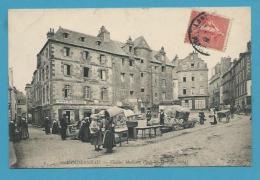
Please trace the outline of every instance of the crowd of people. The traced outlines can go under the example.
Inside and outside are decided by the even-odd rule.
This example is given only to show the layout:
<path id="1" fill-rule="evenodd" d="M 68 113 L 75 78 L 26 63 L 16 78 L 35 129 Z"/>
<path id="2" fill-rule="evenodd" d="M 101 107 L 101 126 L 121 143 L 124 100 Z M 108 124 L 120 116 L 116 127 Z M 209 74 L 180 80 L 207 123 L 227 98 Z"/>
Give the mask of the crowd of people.
<path id="1" fill-rule="evenodd" d="M 21 140 L 25 140 L 29 138 L 28 123 L 25 117 L 18 117 L 16 121 L 11 120 L 9 123 L 9 135 L 10 141 L 17 142 Z"/>
<path id="2" fill-rule="evenodd" d="M 104 115 L 97 116 L 93 115 L 89 117 L 85 117 L 77 123 L 76 127 L 78 130 L 77 139 L 79 139 L 83 142 L 87 142 L 94 146 L 94 151 L 98 151 L 102 150 L 102 147 L 105 148 L 107 153 L 111 153 L 114 146 L 115 147 L 116 146 L 115 139 L 114 127 L 115 125 L 112 117 L 110 117 L 106 110 Z M 53 134 L 60 134 L 62 140 L 66 140 L 70 131 L 68 115 L 67 117 L 65 113 L 62 118 L 61 118 L 59 122 L 55 120 L 52 123 L 52 127 L 51 129 L 51 123 L 48 117 L 45 118 L 44 124 L 45 134 L 47 135 L 51 133 Z M 49 130 L 52 129 L 52 131 L 52 132 Z"/>

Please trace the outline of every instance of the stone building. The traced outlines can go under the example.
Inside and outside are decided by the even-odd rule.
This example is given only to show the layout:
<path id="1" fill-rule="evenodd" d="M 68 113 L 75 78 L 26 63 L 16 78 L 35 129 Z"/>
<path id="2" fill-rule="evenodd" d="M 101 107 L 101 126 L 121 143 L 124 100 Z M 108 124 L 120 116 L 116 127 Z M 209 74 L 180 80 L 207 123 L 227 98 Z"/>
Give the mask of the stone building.
<path id="1" fill-rule="evenodd" d="M 198 53 L 194 52 L 191 52 L 186 58 L 178 60 L 177 70 L 178 82 L 178 95 L 182 106 L 187 107 L 191 109 L 204 109 L 208 108 L 208 71 L 207 64 L 202 59 L 198 57 Z"/>
<path id="2" fill-rule="evenodd" d="M 218 106 L 221 104 L 223 104 L 223 90 L 221 86 L 222 79 L 222 75 L 226 72 L 227 72 L 231 65 L 231 58 L 229 57 L 222 57 L 220 61 L 213 67 L 212 71 L 212 75 L 209 81 L 209 106 L 212 107 Z"/>
<path id="3" fill-rule="evenodd" d="M 251 106 L 251 89 L 252 85 L 251 80 L 251 42 L 248 42 L 247 47 L 247 51 L 243 53 L 240 53 L 239 58 L 234 60 L 232 65 L 226 73 L 222 75 L 222 79 L 223 79 L 222 83 L 223 91 L 223 100 L 224 104 L 231 104 L 236 106 L 239 105 L 240 107 Z"/>
<path id="4" fill-rule="evenodd" d="M 26 99 L 26 97 L 24 93 L 18 90 L 16 90 L 17 92 L 16 91 L 16 96 L 17 112 L 17 118 L 19 119 L 23 117 L 26 117 L 27 115 Z"/>
<path id="5" fill-rule="evenodd" d="M 33 100 L 32 94 L 33 96 L 32 89 L 32 85 L 30 84 L 26 84 L 25 90 L 26 94 L 26 106 L 27 118 L 28 122 L 32 123 L 36 123 L 34 122 L 32 122 L 32 106 L 33 108 L 32 103 L 32 98 Z"/>
<path id="6" fill-rule="evenodd" d="M 37 68 L 34 73 L 30 88 L 33 118 L 37 124 L 41 124 L 43 118 L 47 116 L 51 119 L 60 119 L 64 113 L 69 116 L 70 122 L 76 121 L 95 112 L 113 105 L 131 108 L 138 112 L 143 112 L 148 108 L 156 109 L 161 103 L 167 100 L 172 100 L 173 94 L 173 76 L 177 76 L 173 71 L 175 67 L 169 60 L 163 47 L 158 51 L 152 50 L 143 36 L 139 37 L 134 40 L 130 38 L 124 42 L 113 41 L 110 37 L 110 33 L 103 25 L 97 36 L 92 36 L 62 28 L 60 27 L 55 33 L 52 28 L 47 34 L 47 41 L 37 56 Z"/>

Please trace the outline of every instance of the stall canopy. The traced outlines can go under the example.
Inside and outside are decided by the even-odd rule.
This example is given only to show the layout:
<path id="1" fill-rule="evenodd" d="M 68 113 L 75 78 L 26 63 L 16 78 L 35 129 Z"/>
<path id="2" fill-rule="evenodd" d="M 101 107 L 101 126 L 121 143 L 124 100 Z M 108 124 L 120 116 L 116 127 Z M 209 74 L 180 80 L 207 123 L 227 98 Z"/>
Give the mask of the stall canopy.
<path id="1" fill-rule="evenodd" d="M 131 110 L 124 110 L 124 113 L 127 118 L 130 117 L 135 116 L 135 113 Z"/>
<path id="2" fill-rule="evenodd" d="M 124 113 L 124 110 L 118 107 L 114 106 L 115 107 L 108 108 L 106 111 L 109 113 L 110 117 L 113 117 L 118 115 Z"/>

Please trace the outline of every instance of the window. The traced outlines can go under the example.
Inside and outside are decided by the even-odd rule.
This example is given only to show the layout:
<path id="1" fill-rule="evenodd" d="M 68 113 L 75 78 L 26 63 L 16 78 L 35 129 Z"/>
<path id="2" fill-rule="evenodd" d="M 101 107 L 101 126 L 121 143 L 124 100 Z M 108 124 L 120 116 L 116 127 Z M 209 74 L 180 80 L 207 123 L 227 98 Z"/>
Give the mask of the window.
<path id="1" fill-rule="evenodd" d="M 144 73 L 141 73 L 141 77 L 144 77 Z"/>
<path id="2" fill-rule="evenodd" d="M 162 86 L 166 87 L 164 86 L 166 86 L 166 80 L 164 79 L 162 79 Z"/>
<path id="3" fill-rule="evenodd" d="M 183 82 L 186 82 L 186 77 L 183 77 Z"/>
<path id="4" fill-rule="evenodd" d="M 46 79 L 50 78 L 49 77 L 49 66 L 47 64 L 46 69 Z"/>
<path id="5" fill-rule="evenodd" d="M 108 92 L 107 88 L 101 88 L 101 99 L 102 101 L 106 101 L 108 98 Z"/>
<path id="6" fill-rule="evenodd" d="M 71 89 L 69 85 L 66 85 L 64 88 L 64 98 L 69 98 L 71 93 Z"/>
<path id="7" fill-rule="evenodd" d="M 124 82 L 125 80 L 125 73 L 121 73 L 121 81 Z"/>
<path id="8" fill-rule="evenodd" d="M 106 63 L 106 59 L 105 55 L 100 55 L 100 59 L 99 57 L 100 61 L 100 64 L 105 64 Z"/>
<path id="9" fill-rule="evenodd" d="M 123 57 L 121 60 L 122 66 L 126 65 L 125 64 L 125 59 Z"/>
<path id="10" fill-rule="evenodd" d="M 141 92 L 144 92 L 144 88 L 141 88 Z"/>
<path id="11" fill-rule="evenodd" d="M 164 66 L 162 66 L 162 72 L 165 72 L 166 67 Z"/>
<path id="12" fill-rule="evenodd" d="M 101 41 L 97 41 L 96 43 L 99 47 L 101 45 Z"/>
<path id="13" fill-rule="evenodd" d="M 193 75 L 191 79 L 193 81 L 195 81 L 195 77 Z"/>
<path id="14" fill-rule="evenodd" d="M 64 74 L 68 76 L 72 75 L 71 74 L 71 65 L 65 64 L 64 67 Z"/>
<path id="15" fill-rule="evenodd" d="M 46 48 L 46 52 L 45 55 L 47 59 L 48 57 L 48 48 Z"/>
<path id="16" fill-rule="evenodd" d="M 43 102 L 44 104 L 45 102 L 45 88 L 43 86 L 43 93 L 42 91 L 43 98 L 42 96 Z"/>
<path id="17" fill-rule="evenodd" d="M 84 67 L 83 70 L 83 76 L 85 77 L 89 77 L 89 68 L 88 67 Z"/>
<path id="18" fill-rule="evenodd" d="M 100 79 L 102 80 L 106 80 L 106 71 L 104 70 L 100 70 Z"/>
<path id="19" fill-rule="evenodd" d="M 163 92 L 162 95 L 162 100 L 165 100 L 166 98 L 166 92 Z"/>
<path id="20" fill-rule="evenodd" d="M 130 96 L 133 96 L 134 95 L 134 91 L 130 91 Z"/>
<path id="21" fill-rule="evenodd" d="M 64 47 L 64 56 L 70 56 L 70 48 L 66 47 Z"/>
<path id="22" fill-rule="evenodd" d="M 85 41 L 85 37 L 81 37 L 79 38 L 81 42 L 84 42 Z"/>
<path id="23" fill-rule="evenodd" d="M 91 91 L 89 86 L 86 86 L 84 89 L 84 94 L 85 98 L 90 99 L 90 93 Z"/>
<path id="24" fill-rule="evenodd" d="M 69 34 L 67 33 L 63 33 L 63 36 L 64 38 L 68 38 Z"/>
<path id="25" fill-rule="evenodd" d="M 132 52 L 132 46 L 129 46 L 129 52 Z"/>
<path id="26" fill-rule="evenodd" d="M 88 51 L 83 51 L 83 57 L 86 61 L 88 59 L 89 53 Z"/>
<path id="27" fill-rule="evenodd" d="M 195 109 L 205 109 L 206 107 L 206 105 L 205 100 L 195 100 Z"/>
<path id="28" fill-rule="evenodd" d="M 45 72 L 43 68 L 42 70 L 42 79 L 44 82 L 45 78 Z"/>
<path id="29" fill-rule="evenodd" d="M 142 58 L 140 62 L 143 63 L 144 63 L 144 60 Z"/>
<path id="30" fill-rule="evenodd" d="M 134 81 L 134 74 L 130 74 L 130 83 L 133 83 Z"/>
<path id="31" fill-rule="evenodd" d="M 194 68 L 194 63 L 191 63 L 191 67 Z"/>
<path id="32" fill-rule="evenodd" d="M 47 102 L 49 102 L 49 86 L 47 84 L 46 88 L 46 92 Z"/>
<path id="33" fill-rule="evenodd" d="M 133 60 L 129 60 L 129 66 L 133 66 Z"/>
<path id="34" fill-rule="evenodd" d="M 186 95 L 186 89 L 183 89 L 183 95 Z"/>

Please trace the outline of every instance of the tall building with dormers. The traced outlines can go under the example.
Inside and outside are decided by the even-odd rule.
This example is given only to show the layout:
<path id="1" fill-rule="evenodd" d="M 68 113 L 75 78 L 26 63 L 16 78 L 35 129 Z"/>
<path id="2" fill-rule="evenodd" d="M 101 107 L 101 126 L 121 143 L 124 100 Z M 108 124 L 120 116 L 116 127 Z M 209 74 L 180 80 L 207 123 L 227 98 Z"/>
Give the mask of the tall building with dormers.
<path id="1" fill-rule="evenodd" d="M 110 32 L 102 25 L 97 36 L 92 36 L 62 28 L 61 27 L 55 32 L 52 28 L 47 34 L 47 41 L 37 56 L 37 68 L 34 73 L 32 81 L 30 85 L 31 98 L 31 110 L 34 122 L 38 124 L 42 124 L 44 118 L 48 116 L 51 119 L 60 119 L 64 113 L 69 117 L 71 123 L 100 110 L 114 105 L 131 107 L 135 112 L 145 112 L 148 107 L 154 110 L 158 109 L 159 104 L 173 99 L 173 92 L 177 92 L 172 88 L 179 88 L 173 85 L 173 80 L 176 80 L 176 74 L 175 65 L 170 62 L 163 47 L 157 51 L 152 50 L 146 41 L 144 37 L 141 36 L 133 40 L 130 36 L 125 42 L 120 42 L 112 40 L 110 36 Z"/>
<path id="2" fill-rule="evenodd" d="M 178 96 L 181 102 L 181 105 L 188 108 L 195 110 L 200 109 L 204 109 L 208 108 L 208 101 L 209 97 L 208 92 L 208 71 L 207 64 L 200 57 L 199 59 L 198 53 L 192 52 L 186 58 L 178 60 L 177 70 L 178 82 Z"/>

